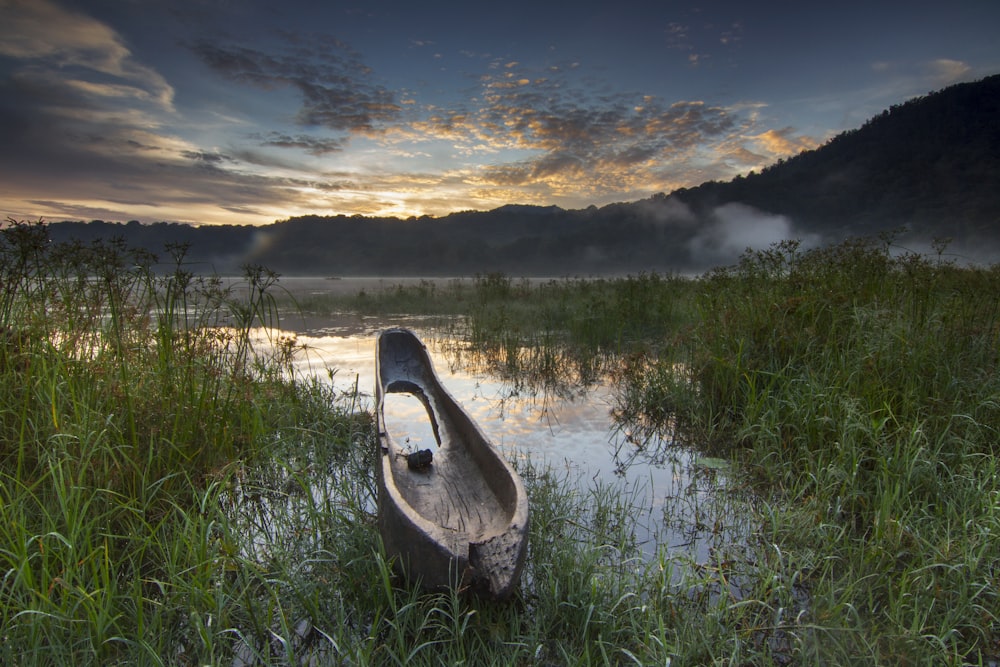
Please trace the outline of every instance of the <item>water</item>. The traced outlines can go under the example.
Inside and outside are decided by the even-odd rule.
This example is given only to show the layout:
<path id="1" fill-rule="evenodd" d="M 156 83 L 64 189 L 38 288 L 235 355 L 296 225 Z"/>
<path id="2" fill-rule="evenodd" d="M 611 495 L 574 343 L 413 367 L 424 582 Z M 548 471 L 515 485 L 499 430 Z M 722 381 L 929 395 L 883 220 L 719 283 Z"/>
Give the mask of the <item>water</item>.
<path id="1" fill-rule="evenodd" d="M 413 329 L 424 341 L 443 384 L 509 459 L 528 458 L 534 463 L 552 466 L 582 487 L 613 484 L 629 491 L 641 512 L 637 519 L 637 540 L 647 558 L 665 551 L 674 557 L 698 563 L 710 562 L 714 548 L 738 539 L 748 528 L 742 524 L 737 498 L 728 492 L 726 462 L 702 458 L 689 449 L 662 442 L 651 450 L 641 448 L 616 426 L 612 417 L 613 388 L 606 383 L 555 394 L 512 386 L 474 363 L 440 318 L 391 317 L 387 318 L 346 314 L 320 317 L 293 315 L 281 321 L 282 330 L 294 334 L 304 350 L 296 362 L 298 372 L 330 378 L 335 387 L 346 392 L 361 391 L 364 406 L 371 408 L 375 376 L 375 341 L 380 330 L 399 325 Z M 402 398 L 387 405 L 389 421 L 409 435 L 413 449 L 433 448 L 435 444 L 422 404 Z M 396 284 L 396 279 L 349 279 L 327 280 L 281 279 L 285 289 L 323 292 L 343 290 L 348 292 Z"/>

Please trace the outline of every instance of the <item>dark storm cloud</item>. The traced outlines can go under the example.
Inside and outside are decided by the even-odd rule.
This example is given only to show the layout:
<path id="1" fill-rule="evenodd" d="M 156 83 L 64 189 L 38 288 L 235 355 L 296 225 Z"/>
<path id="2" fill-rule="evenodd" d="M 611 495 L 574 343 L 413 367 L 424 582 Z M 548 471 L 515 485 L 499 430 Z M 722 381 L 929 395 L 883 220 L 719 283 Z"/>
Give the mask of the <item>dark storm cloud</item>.
<path id="1" fill-rule="evenodd" d="M 51 178 L 75 173 L 79 170 L 93 171 L 104 167 L 110 162 L 108 153 L 130 154 L 137 151 L 150 152 L 146 142 L 138 135 L 132 136 L 124 121 L 123 113 L 103 108 L 78 95 L 70 88 L 51 85 L 41 77 L 27 84 L 23 76 L 14 76 L 0 84 L 0 143 L 5 147 L 0 153 L 0 165 L 5 166 L 5 179 L 9 183 L 29 174 L 34 180 L 47 174 Z"/>
<path id="2" fill-rule="evenodd" d="M 291 86 L 301 94 L 302 104 L 296 119 L 299 125 L 327 127 L 339 131 L 359 132 L 372 130 L 385 123 L 394 121 L 400 114 L 401 108 L 392 92 L 373 82 L 370 69 L 342 44 L 334 40 L 309 42 L 300 38 L 286 37 L 287 46 L 284 52 L 276 53 L 235 45 L 221 45 L 206 41 L 197 42 L 190 47 L 204 63 L 230 80 L 270 90 Z"/>
<path id="3" fill-rule="evenodd" d="M 187 221 L 200 222 L 217 219 L 219 209 L 258 216 L 300 199 L 302 190 L 319 191 L 325 186 L 307 175 L 301 178 L 255 173 L 255 165 L 240 158 L 238 150 L 205 147 L 176 133 L 177 123 L 184 123 L 173 103 L 173 88 L 156 70 L 139 61 L 120 36 L 107 25 L 44 0 L 22 4 L 12 16 L 17 20 L 18 34 L 0 31 L 0 55 L 5 57 L 0 75 L 0 194 L 10 200 L 2 214 L 28 219 L 99 218 L 112 220 L 143 219 L 176 219 L 178 209 Z M 339 54 L 340 60 L 320 54 L 312 57 L 313 78 L 329 83 L 331 61 L 356 75 L 341 77 L 345 87 L 363 78 L 364 68 L 350 64 L 350 55 Z M 385 116 L 385 112 L 370 109 L 380 96 L 377 87 L 363 85 L 353 107 L 354 124 L 369 125 Z M 274 135 L 266 138 L 276 143 L 289 141 L 318 154 L 336 149 L 336 141 Z M 292 60 L 268 62 L 265 58 L 259 65 L 258 75 L 280 85 L 279 71 L 293 79 Z M 230 66 L 247 68 L 250 79 L 254 77 L 252 53 L 243 61 L 234 61 Z M 304 65 L 297 69 L 299 77 L 311 75 Z"/>
<path id="4" fill-rule="evenodd" d="M 123 221 L 121 211 L 107 207 L 78 205 L 59 201 L 38 199 L 29 202 L 44 209 L 58 212 L 61 219 L 70 220 L 95 220 L 100 219 L 104 220 Z"/>

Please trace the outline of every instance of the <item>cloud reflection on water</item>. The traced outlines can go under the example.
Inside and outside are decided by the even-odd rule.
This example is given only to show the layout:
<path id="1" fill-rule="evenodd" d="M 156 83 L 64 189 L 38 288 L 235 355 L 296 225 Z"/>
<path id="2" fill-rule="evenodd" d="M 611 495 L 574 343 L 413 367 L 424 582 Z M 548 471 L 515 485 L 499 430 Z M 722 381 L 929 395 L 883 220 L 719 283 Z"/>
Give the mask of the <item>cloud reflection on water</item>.
<path id="1" fill-rule="evenodd" d="M 643 515 L 637 517 L 639 543 L 647 557 L 666 547 L 674 554 L 703 563 L 710 559 L 714 546 L 734 540 L 733 530 L 745 530 L 724 493 L 726 469 L 701 466 L 694 451 L 662 442 L 655 457 L 647 456 L 617 428 L 612 415 L 613 389 L 608 382 L 595 382 L 579 391 L 548 392 L 515 387 L 487 372 L 482 364 L 462 364 L 473 355 L 455 353 L 465 345 L 444 331 L 440 320 L 405 318 L 380 319 L 336 316 L 322 320 L 304 318 L 309 325 L 295 332 L 298 341 L 306 350 L 297 363 L 297 371 L 328 378 L 328 369 L 336 370 L 331 379 L 337 389 L 345 392 L 360 391 L 362 406 L 371 409 L 375 375 L 375 341 L 379 331 L 390 326 L 410 326 L 425 341 L 436 370 L 445 386 L 507 456 L 522 458 L 560 470 L 584 488 L 598 484 L 616 484 L 636 495 Z M 406 410 L 391 418 L 418 433 L 424 416 L 417 411 Z M 291 319 L 283 324 L 295 326 Z"/>

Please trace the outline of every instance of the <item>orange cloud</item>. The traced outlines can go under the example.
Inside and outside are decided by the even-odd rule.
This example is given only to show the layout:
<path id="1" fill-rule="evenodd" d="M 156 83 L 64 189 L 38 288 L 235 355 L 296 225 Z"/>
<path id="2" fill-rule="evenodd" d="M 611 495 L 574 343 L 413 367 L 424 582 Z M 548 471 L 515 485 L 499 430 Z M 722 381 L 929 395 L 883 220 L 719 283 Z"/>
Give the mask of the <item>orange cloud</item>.
<path id="1" fill-rule="evenodd" d="M 807 136 L 794 136 L 794 128 L 787 127 L 780 129 L 772 129 L 750 137 L 769 156 L 775 158 L 793 156 L 803 151 L 815 149 L 821 144 L 817 139 Z"/>

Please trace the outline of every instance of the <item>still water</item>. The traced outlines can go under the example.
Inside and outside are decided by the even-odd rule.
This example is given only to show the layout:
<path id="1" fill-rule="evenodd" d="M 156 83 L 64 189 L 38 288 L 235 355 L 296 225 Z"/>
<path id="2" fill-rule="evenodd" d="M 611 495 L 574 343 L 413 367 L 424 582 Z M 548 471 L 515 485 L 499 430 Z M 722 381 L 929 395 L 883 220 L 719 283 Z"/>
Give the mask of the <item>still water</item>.
<path id="1" fill-rule="evenodd" d="M 400 325 L 414 330 L 426 345 L 442 382 L 504 454 L 512 459 L 527 458 L 564 475 L 580 488 L 612 485 L 625 491 L 637 509 L 637 539 L 646 557 L 666 552 L 673 557 L 701 564 L 711 560 L 713 549 L 738 539 L 748 528 L 742 524 L 738 495 L 730 490 L 725 462 L 701 457 L 693 450 L 663 441 L 643 450 L 613 419 L 614 388 L 608 381 L 557 393 L 511 385 L 474 362 L 464 342 L 456 339 L 455 327 L 440 318 L 368 317 L 347 313 L 318 317 L 300 313 L 284 317 L 279 325 L 304 348 L 296 362 L 298 372 L 329 379 L 339 391 L 360 391 L 363 406 L 372 408 L 375 377 L 375 343 L 380 330 Z M 434 445 L 422 404 L 401 397 L 386 405 L 388 419 L 407 433 L 416 449 Z M 282 278 L 282 286 L 300 295 L 377 288 L 401 283 L 403 279 L 387 279 L 373 284 L 371 278 L 330 280 Z"/>

